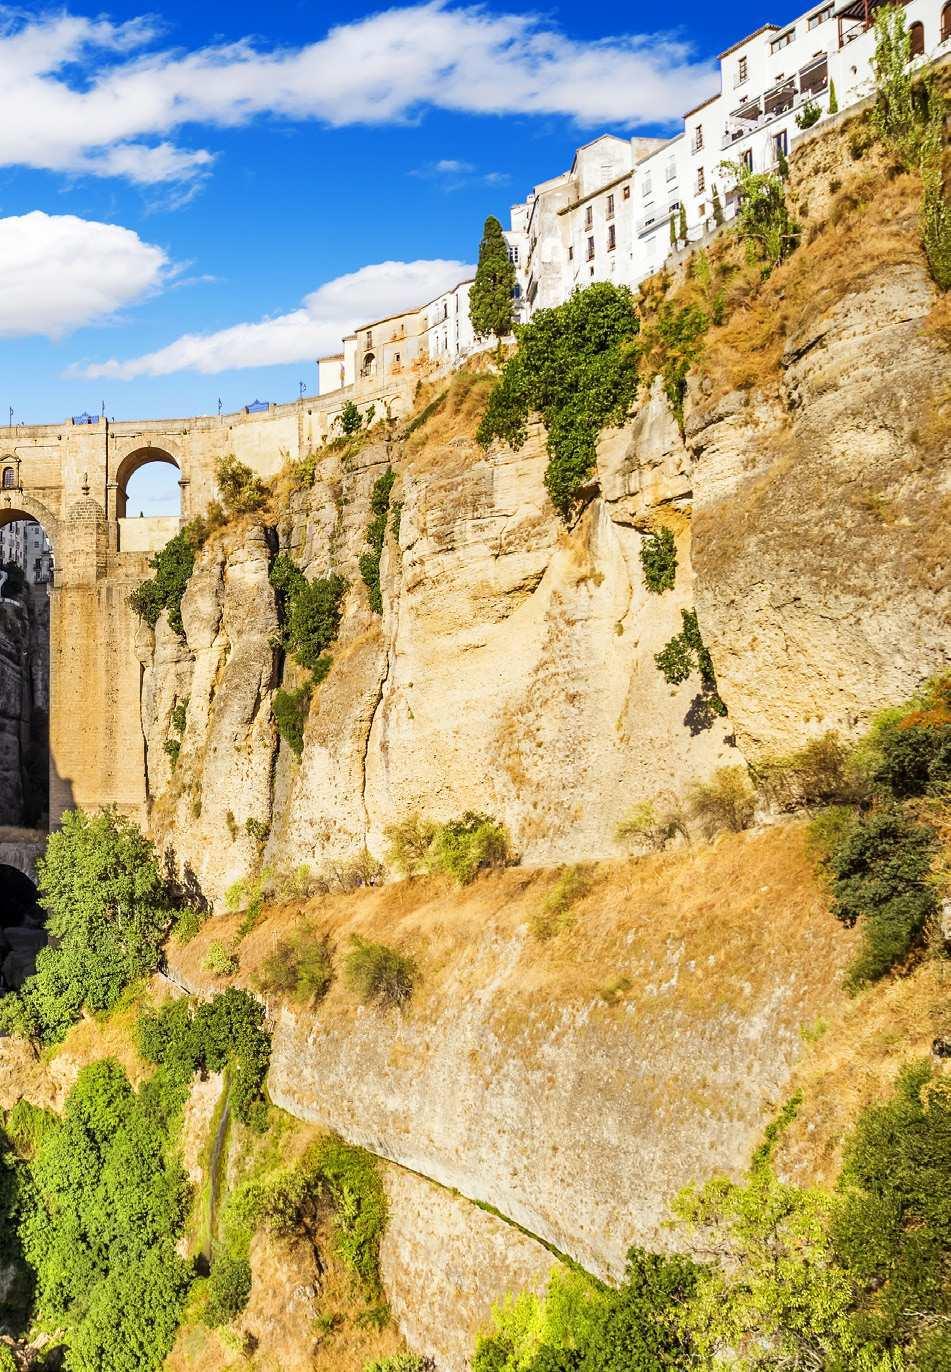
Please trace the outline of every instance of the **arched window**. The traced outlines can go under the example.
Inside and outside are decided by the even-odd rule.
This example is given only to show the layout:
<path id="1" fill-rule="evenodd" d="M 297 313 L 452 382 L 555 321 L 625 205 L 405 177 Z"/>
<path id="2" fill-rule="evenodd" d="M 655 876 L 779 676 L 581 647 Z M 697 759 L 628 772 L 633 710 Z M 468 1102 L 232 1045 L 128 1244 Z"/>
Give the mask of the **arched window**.
<path id="1" fill-rule="evenodd" d="M 16 487 L 16 478 L 15 469 L 11 466 L 4 466 L 2 476 L 2 487 L 5 489 L 11 489 Z"/>
<path id="2" fill-rule="evenodd" d="M 918 56 L 924 54 L 925 48 L 924 25 L 920 22 L 915 22 L 910 25 L 909 33 L 910 41 L 910 51 L 912 57 Z"/>
<path id="3" fill-rule="evenodd" d="M 367 352 L 364 357 L 361 369 L 361 376 L 365 378 L 372 375 L 375 367 L 375 355 L 371 352 Z"/>
<path id="4" fill-rule="evenodd" d="M 951 3 L 947 3 L 944 7 L 941 18 L 941 41 L 951 40 Z"/>

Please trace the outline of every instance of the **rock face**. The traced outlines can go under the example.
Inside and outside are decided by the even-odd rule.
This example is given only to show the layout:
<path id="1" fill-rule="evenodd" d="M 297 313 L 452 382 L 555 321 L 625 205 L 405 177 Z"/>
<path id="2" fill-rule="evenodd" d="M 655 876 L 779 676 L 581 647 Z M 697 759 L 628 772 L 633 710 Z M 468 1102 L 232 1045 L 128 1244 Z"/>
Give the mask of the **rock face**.
<path id="1" fill-rule="evenodd" d="M 20 597 L 0 599 L 0 824 L 17 826 L 44 823 L 48 799 L 48 754 L 47 737 L 49 702 L 49 607 L 45 587 L 27 588 Z"/>
<path id="2" fill-rule="evenodd" d="M 740 744 L 750 754 L 786 751 L 829 729 L 851 734 L 876 710 L 906 697 L 951 659 L 947 526 L 951 465 L 947 347 L 926 322 L 936 303 L 936 290 L 919 265 L 894 266 L 822 314 L 800 335 L 789 339 L 775 396 L 733 392 L 713 407 L 702 408 L 699 392 L 687 430 L 694 463 L 693 557 L 700 619 Z"/>

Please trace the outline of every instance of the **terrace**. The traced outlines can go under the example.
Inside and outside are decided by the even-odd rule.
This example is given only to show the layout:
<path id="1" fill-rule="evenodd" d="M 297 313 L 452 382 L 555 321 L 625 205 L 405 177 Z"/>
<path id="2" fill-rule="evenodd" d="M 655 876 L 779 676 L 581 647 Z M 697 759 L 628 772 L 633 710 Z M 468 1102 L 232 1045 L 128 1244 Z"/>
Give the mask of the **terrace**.
<path id="1" fill-rule="evenodd" d="M 721 142 L 721 149 L 728 150 L 740 140 L 824 92 L 828 87 L 828 56 L 822 53 L 808 62 L 797 74 L 785 79 L 760 96 L 749 98 L 728 116 L 728 126 Z"/>
<path id="2" fill-rule="evenodd" d="M 874 22 L 875 12 L 886 3 L 906 4 L 909 0 L 848 0 L 848 2 L 837 9 L 836 16 L 838 24 L 839 46 L 841 48 L 858 38 L 871 27 Z"/>

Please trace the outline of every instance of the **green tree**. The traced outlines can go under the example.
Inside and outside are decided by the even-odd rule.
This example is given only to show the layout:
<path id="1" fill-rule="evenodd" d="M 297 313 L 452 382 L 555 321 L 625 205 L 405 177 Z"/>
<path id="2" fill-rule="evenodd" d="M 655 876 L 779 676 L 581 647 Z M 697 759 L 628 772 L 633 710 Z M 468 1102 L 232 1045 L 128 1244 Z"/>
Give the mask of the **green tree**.
<path id="1" fill-rule="evenodd" d="M 790 218 L 785 198 L 785 184 L 782 176 L 775 173 L 754 173 L 743 163 L 723 162 L 721 167 L 736 177 L 739 206 L 736 221 L 737 231 L 746 244 L 748 260 L 752 263 L 759 262 L 765 277 L 793 251 L 798 241 L 798 228 Z"/>
<path id="2" fill-rule="evenodd" d="M 829 85 L 829 97 L 828 112 L 830 116 L 839 113 L 839 107 L 834 82 L 830 80 Z"/>
<path id="3" fill-rule="evenodd" d="M 268 494 L 266 486 L 255 474 L 251 468 L 230 454 L 217 460 L 215 464 L 216 479 L 225 509 L 233 516 L 256 512 L 266 504 Z"/>
<path id="4" fill-rule="evenodd" d="M 724 222 L 724 213 L 720 196 L 717 184 L 714 183 L 712 191 L 712 207 L 714 220 L 716 227 L 721 227 Z"/>
<path id="5" fill-rule="evenodd" d="M 518 328 L 519 351 L 507 363 L 491 395 L 477 437 L 485 448 L 494 439 L 501 439 L 517 449 L 526 441 L 529 415 L 539 413 L 547 428 L 549 461 L 544 481 L 557 511 L 567 520 L 578 506 L 581 488 L 594 469 L 597 440 L 604 426 L 622 424 L 637 394 L 637 357 L 632 345 L 639 327 L 630 290 L 600 282 L 574 294 L 562 306 L 538 312 L 528 324 Z"/>
<path id="6" fill-rule="evenodd" d="M 344 436 L 351 436 L 358 432 L 363 425 L 363 419 L 358 407 L 352 400 L 348 400 L 344 405 L 336 421 Z"/>
<path id="7" fill-rule="evenodd" d="M 728 710 L 719 695 L 712 658 L 701 637 L 696 611 L 681 610 L 683 628 L 681 633 L 673 637 L 655 657 L 656 665 L 670 684 L 677 685 L 687 680 L 693 672 L 697 672 L 701 682 L 701 697 L 704 708 L 704 726 L 708 725 L 715 716 L 725 716 Z"/>
<path id="8" fill-rule="evenodd" d="M 514 307 L 515 271 L 501 225 L 494 216 L 489 216 L 485 221 L 480 245 L 477 270 L 469 298 L 470 318 L 476 335 L 480 337 L 494 336 L 500 339 L 513 331 Z"/>
<path id="9" fill-rule="evenodd" d="M 93 815 L 76 810 L 64 812 L 61 829 L 50 835 L 46 855 L 38 863 L 40 901 L 47 913 L 47 928 L 52 942 L 37 955 L 36 974 L 27 981 L 18 998 L 37 1036 L 48 1043 L 59 1040 L 79 1017 L 84 1006 L 99 1013 L 113 1009 L 123 990 L 134 980 L 152 973 L 159 964 L 161 945 L 176 910 L 152 845 L 133 823 L 112 810 Z"/>
<path id="10" fill-rule="evenodd" d="M 679 210 L 678 229 L 678 235 L 681 242 L 686 245 L 688 238 L 688 233 L 686 211 L 685 207 L 682 203 Z"/>
<path id="11" fill-rule="evenodd" d="M 366 530 L 367 551 L 360 556 L 359 563 L 360 572 L 368 591 L 371 608 L 378 614 L 382 613 L 382 598 L 380 586 L 380 564 L 384 545 L 391 493 L 395 478 L 392 468 L 388 466 L 374 484 L 370 499 L 371 518 Z"/>

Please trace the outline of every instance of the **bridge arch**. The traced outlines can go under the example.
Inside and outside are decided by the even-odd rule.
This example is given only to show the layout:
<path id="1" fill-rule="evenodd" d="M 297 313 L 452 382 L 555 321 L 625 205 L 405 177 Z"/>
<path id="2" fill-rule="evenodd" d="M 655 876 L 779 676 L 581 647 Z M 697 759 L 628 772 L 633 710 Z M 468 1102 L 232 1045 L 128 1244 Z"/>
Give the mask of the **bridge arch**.
<path id="1" fill-rule="evenodd" d="M 131 479 L 143 468 L 149 465 L 171 466 L 178 472 L 179 498 L 179 508 L 173 513 L 180 514 L 182 506 L 180 491 L 183 474 L 181 456 L 170 451 L 171 445 L 162 447 L 150 445 L 143 445 L 135 448 L 125 454 L 120 460 L 116 469 L 114 479 L 116 487 L 115 508 L 115 517 L 121 519 L 127 517 L 128 486 Z"/>

